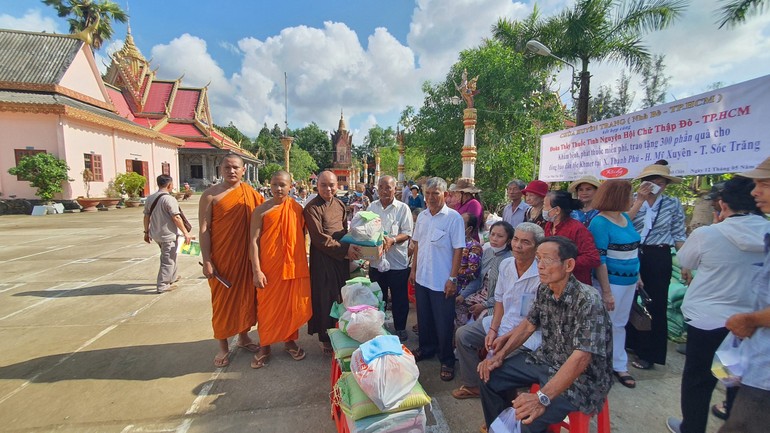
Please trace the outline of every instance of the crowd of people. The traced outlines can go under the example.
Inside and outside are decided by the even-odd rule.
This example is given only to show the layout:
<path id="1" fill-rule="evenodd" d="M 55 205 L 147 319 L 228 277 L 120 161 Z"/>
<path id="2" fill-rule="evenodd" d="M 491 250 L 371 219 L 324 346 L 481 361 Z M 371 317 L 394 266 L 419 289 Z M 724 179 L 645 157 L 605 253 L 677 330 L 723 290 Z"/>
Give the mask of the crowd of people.
<path id="1" fill-rule="evenodd" d="M 382 176 L 374 187 L 358 184 L 344 202 L 337 194 L 337 177 L 330 171 L 321 172 L 311 196 L 306 188 L 293 186 L 291 175 L 281 170 L 272 175 L 268 199 L 243 182 L 244 163 L 237 155 L 227 155 L 219 168 L 224 181 L 206 190 L 200 199 L 199 222 L 203 272 L 211 287 L 213 336 L 220 344 L 213 363 L 220 368 L 229 364 L 228 338 L 237 335 L 236 346 L 254 353 L 253 369 L 269 365 L 272 344 L 281 342 L 293 360 L 302 360 L 307 354 L 297 343 L 299 329 L 306 324 L 309 334 L 317 334 L 322 352 L 330 354 L 332 350 L 326 330 L 337 326 L 329 313 L 351 271 L 350 262 L 362 257 L 361 247 L 341 241 L 354 214 L 367 209 L 380 217 L 384 232 L 382 252 L 390 266 L 385 270 L 370 266 L 370 279 L 379 283 L 393 316 L 393 331 L 403 343 L 407 340 L 408 286 L 414 286 L 418 341 L 412 353 L 417 362 L 438 358 L 441 380 L 452 381 L 459 370 L 459 386 L 451 392 L 456 399 L 480 398 L 486 429 L 505 408 L 512 406 L 525 431 L 542 432 L 574 410 L 594 414 L 600 411 L 614 378 L 625 387 L 634 388 L 637 382 L 629 371 L 628 351 L 635 355 L 631 367 L 649 369 L 666 363 L 668 286 L 671 279 L 673 249 L 677 250 L 683 277 L 690 283 L 682 307 L 688 335 L 681 389 L 682 419 L 669 418 L 666 425 L 671 432 L 705 432 L 711 396 L 717 382 L 710 371 L 712 357 L 729 332 L 743 339 L 743 348 L 749 355 L 741 387 L 728 389 L 723 432 L 758 432 L 770 424 L 770 371 L 767 367 L 770 350 L 770 224 L 770 157 L 754 169 L 734 176 L 709 196 L 715 207 L 715 224 L 686 233 L 682 202 L 666 193 L 667 186 L 680 182 L 663 159 L 643 169 L 635 192 L 630 181 L 584 177 L 572 182 L 566 190 L 553 190 L 543 181 L 510 180 L 502 219 L 486 227 L 480 190 L 471 179 L 459 178 L 451 185 L 435 176 L 418 185 L 412 182 L 399 191 L 393 176 Z M 178 243 L 167 236 L 177 228 L 188 242 L 191 234 L 180 224 L 178 205 L 162 195 L 173 186 L 162 176 L 158 178 L 159 191 L 147 200 L 160 202 L 159 215 L 145 209 L 145 241 L 156 240 L 162 251 L 157 291 L 166 291 L 176 277 L 176 263 L 169 250 Z M 650 327 L 637 330 L 628 319 L 641 287 L 649 296 Z M 248 334 L 258 321 L 258 344 Z M 309 236 L 309 260 L 305 238 Z"/>

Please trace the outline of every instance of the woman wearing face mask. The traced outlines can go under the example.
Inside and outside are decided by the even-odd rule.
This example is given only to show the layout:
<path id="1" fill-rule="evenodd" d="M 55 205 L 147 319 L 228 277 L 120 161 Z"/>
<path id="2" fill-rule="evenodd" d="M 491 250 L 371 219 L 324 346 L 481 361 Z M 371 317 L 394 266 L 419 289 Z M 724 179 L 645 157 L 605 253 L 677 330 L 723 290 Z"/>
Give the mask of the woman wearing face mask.
<path id="1" fill-rule="evenodd" d="M 489 234 L 490 247 L 483 252 L 479 277 L 467 285 L 456 298 L 457 326 L 462 326 L 472 317 L 477 320 L 492 312 L 495 303 L 494 294 L 500 263 L 505 259 L 511 256 L 511 240 L 514 234 L 514 229 L 510 224 L 504 221 L 498 221 L 492 225 Z"/>
<path id="2" fill-rule="evenodd" d="M 591 271 L 600 265 L 600 259 L 598 251 L 595 245 L 593 236 L 583 224 L 570 217 L 571 211 L 582 208 L 582 204 L 578 199 L 573 199 L 567 191 L 551 191 L 545 196 L 542 213 L 543 217 L 546 221 L 545 236 L 563 236 L 573 241 L 579 250 L 573 274 L 581 282 L 590 286 L 592 282 Z"/>
<path id="3" fill-rule="evenodd" d="M 544 199 L 548 191 L 548 184 L 539 180 L 534 180 L 527 185 L 527 187 L 521 192 L 525 194 L 525 201 L 530 207 L 525 214 L 525 221 L 535 223 L 545 230 L 546 221 L 542 215 Z"/>
<path id="4" fill-rule="evenodd" d="M 365 186 L 363 183 L 358 183 L 355 188 L 354 194 L 350 197 L 348 205 L 350 209 L 349 215 L 351 219 L 357 212 L 362 211 L 367 209 L 370 203 L 368 197 L 364 194 Z"/>
<path id="5" fill-rule="evenodd" d="M 416 185 L 412 185 L 410 188 L 410 195 L 407 203 L 412 211 L 419 209 L 420 211 L 426 207 L 425 202 L 423 197 L 420 193 L 420 188 Z"/>
<path id="6" fill-rule="evenodd" d="M 667 161 L 661 160 L 647 167 L 635 178 L 642 180 L 629 214 L 636 230 L 640 233 L 641 241 L 639 250 L 640 268 L 640 280 L 652 301 L 646 306 L 652 317 L 651 331 L 638 331 L 632 326 L 627 326 L 627 347 L 634 349 L 638 359 L 631 364 L 636 368 L 649 370 L 656 364 L 665 365 L 667 349 L 667 313 L 668 289 L 672 274 L 672 258 L 671 247 L 681 248 L 686 239 L 685 228 L 685 216 L 680 200 L 663 194 L 670 183 L 680 183 L 683 179 L 671 176 Z"/>
<path id="7" fill-rule="evenodd" d="M 575 181 L 569 185 L 568 190 L 576 198 L 581 201 L 583 205 L 582 209 L 577 209 L 571 212 L 571 217 L 582 223 L 588 228 L 591 221 L 595 216 L 599 214 L 599 210 L 594 208 L 592 204 L 593 199 L 597 191 L 601 184 L 599 180 L 595 177 L 590 175 L 586 175 Z"/>

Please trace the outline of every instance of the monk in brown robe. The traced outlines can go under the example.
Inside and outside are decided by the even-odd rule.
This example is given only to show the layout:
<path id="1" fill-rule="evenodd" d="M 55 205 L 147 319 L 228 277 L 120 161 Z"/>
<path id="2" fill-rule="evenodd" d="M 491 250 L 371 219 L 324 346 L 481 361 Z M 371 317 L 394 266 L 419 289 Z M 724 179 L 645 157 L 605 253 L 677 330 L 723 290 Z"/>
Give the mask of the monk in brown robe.
<path id="1" fill-rule="evenodd" d="M 362 251 L 357 246 L 339 242 L 347 232 L 346 206 L 336 197 L 337 185 L 336 175 L 329 171 L 323 171 L 317 178 L 318 196 L 307 203 L 304 209 L 304 215 L 311 242 L 310 253 L 310 266 L 312 309 L 312 316 L 308 324 L 308 333 L 312 335 L 317 333 L 325 354 L 331 354 L 332 350 L 327 330 L 336 326 L 336 320 L 329 315 L 333 302 L 341 302 L 341 288 L 350 276 L 350 260 L 357 260 Z"/>
<path id="2" fill-rule="evenodd" d="M 256 207 L 264 202 L 264 198 L 249 185 L 240 181 L 245 171 L 244 163 L 240 156 L 228 153 L 223 159 L 220 165 L 220 175 L 224 177 L 222 182 L 207 189 L 200 199 L 199 208 L 200 242 L 204 275 L 208 280 L 211 291 L 214 338 L 219 341 L 219 350 L 213 362 L 216 367 L 226 367 L 229 363 L 228 337 L 239 334 L 237 346 L 256 353 L 260 347 L 249 337 L 248 332 L 256 323 L 256 289 L 254 285 L 249 255 L 249 224 L 252 212 Z"/>
<path id="3" fill-rule="evenodd" d="M 302 205 L 288 195 L 291 187 L 291 177 L 288 172 L 281 170 L 272 175 L 270 186 L 273 197 L 256 208 L 252 214 L 251 225 L 251 258 L 254 284 L 257 288 L 257 299 L 259 307 L 257 311 L 258 329 L 260 348 L 251 364 L 252 369 L 266 366 L 271 354 L 270 344 L 282 341 L 287 352 L 297 361 L 304 359 L 307 353 L 296 344 L 299 328 L 307 322 L 311 315 L 310 292 L 310 276 L 305 249 L 305 228 Z"/>

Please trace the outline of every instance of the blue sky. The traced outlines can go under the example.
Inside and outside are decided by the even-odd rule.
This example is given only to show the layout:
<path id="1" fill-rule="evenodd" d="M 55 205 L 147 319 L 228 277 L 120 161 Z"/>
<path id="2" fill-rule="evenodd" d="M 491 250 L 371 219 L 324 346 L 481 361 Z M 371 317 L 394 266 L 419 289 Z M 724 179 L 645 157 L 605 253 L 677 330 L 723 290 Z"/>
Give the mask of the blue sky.
<path id="1" fill-rule="evenodd" d="M 209 93 L 215 123 L 226 124 L 231 121 L 249 135 L 255 135 L 263 124 L 284 123 L 283 72 L 289 73 L 289 125 L 298 128 L 314 120 L 322 129 L 335 130 L 342 108 L 356 144 L 361 143 L 371 125 L 394 126 L 406 105 L 421 106 L 423 97 L 419 87 L 425 80 L 442 81 L 461 50 L 478 46 L 500 16 L 518 20 L 532 12 L 533 2 L 504 0 L 328 0 L 293 0 L 277 2 L 237 0 L 198 2 L 175 0 L 134 0 L 129 3 L 132 33 L 140 50 L 158 69 L 159 79 L 174 79 L 184 74 L 185 85 L 202 86 L 210 82 Z M 669 101 L 700 93 L 713 83 L 733 84 L 767 74 L 770 69 L 770 12 L 750 19 L 747 24 L 730 30 L 719 30 L 714 23 L 718 0 L 693 0 L 686 14 L 670 29 L 648 35 L 645 39 L 651 52 L 666 55 L 666 73 L 670 76 Z M 66 22 L 38 0 L 0 0 L 0 28 L 67 33 Z M 620 64 L 592 64 L 592 94 L 603 84 L 614 84 L 623 68 Z M 108 63 L 108 54 L 122 46 L 126 31 L 125 25 L 116 25 L 115 38 L 96 54 Z M 573 0 L 541 0 L 536 3 L 545 17 L 573 4 Z M 556 83 L 561 94 L 569 84 L 567 72 L 562 72 Z M 633 77 L 632 90 L 639 90 L 638 77 Z M 638 91 L 635 107 L 643 95 Z M 125 8 L 126 0 L 116 1 Z"/>

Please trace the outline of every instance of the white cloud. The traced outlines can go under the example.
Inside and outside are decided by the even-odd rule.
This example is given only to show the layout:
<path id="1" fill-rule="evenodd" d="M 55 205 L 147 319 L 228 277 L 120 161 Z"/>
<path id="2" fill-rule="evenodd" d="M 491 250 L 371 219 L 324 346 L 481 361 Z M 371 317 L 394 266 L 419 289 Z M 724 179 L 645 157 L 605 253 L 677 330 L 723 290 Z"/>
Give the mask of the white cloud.
<path id="1" fill-rule="evenodd" d="M 18 30 L 38 32 L 60 33 L 61 31 L 58 26 L 57 21 L 49 17 L 43 17 L 40 10 L 36 9 L 28 9 L 22 17 L 18 18 L 7 14 L 0 14 L 0 28 L 14 29 Z"/>

